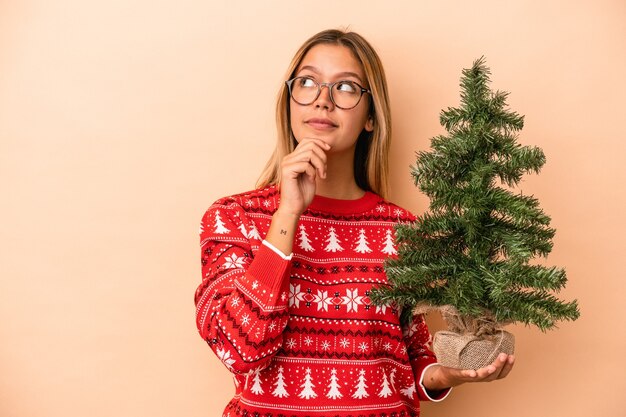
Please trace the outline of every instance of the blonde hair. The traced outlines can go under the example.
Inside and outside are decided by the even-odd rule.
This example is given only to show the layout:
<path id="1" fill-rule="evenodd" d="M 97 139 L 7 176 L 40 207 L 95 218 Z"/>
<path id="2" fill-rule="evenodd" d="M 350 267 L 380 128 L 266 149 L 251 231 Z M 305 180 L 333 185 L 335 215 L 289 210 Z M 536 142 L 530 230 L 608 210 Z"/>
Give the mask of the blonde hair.
<path id="1" fill-rule="evenodd" d="M 388 193 L 388 158 L 391 136 L 391 115 L 386 80 L 382 64 L 375 50 L 363 37 L 356 33 L 338 30 L 325 30 L 309 38 L 296 53 L 288 68 L 286 79 L 291 79 L 307 52 L 313 47 L 319 44 L 334 44 L 349 48 L 362 66 L 371 94 L 369 115 L 373 121 L 374 127 L 372 132 L 368 132 L 364 129 L 360 134 L 356 145 L 354 163 L 354 175 L 358 186 L 386 198 Z M 277 144 L 257 183 L 258 188 L 280 183 L 280 165 L 283 158 L 294 150 L 297 144 L 290 126 L 289 94 L 287 86 L 284 82 L 279 92 L 276 108 Z"/>

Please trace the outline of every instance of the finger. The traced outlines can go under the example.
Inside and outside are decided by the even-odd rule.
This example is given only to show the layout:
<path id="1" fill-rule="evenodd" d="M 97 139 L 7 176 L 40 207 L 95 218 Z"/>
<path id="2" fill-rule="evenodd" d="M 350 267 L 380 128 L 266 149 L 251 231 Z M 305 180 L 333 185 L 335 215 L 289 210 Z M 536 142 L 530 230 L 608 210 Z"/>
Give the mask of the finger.
<path id="1" fill-rule="evenodd" d="M 314 167 L 310 164 L 308 164 L 305 169 L 305 173 L 309 179 L 314 180 L 316 176 L 316 171 Z"/>
<path id="2" fill-rule="evenodd" d="M 314 142 L 310 142 L 302 146 L 297 148 L 293 151 L 291 155 L 298 156 L 313 152 L 320 158 L 326 162 L 326 150 L 319 145 L 318 143 Z"/>
<path id="3" fill-rule="evenodd" d="M 320 155 L 316 152 L 312 150 L 307 151 L 292 155 L 287 158 L 287 161 L 292 162 L 308 162 L 312 163 L 315 167 L 321 168 L 326 165 L 326 157 L 324 154 Z"/>
<path id="4" fill-rule="evenodd" d="M 448 376 L 453 386 L 468 382 L 474 382 L 478 380 L 478 374 L 476 370 L 470 369 L 462 369 L 448 368 Z"/>
<path id="5" fill-rule="evenodd" d="M 492 364 L 482 368 L 476 370 L 477 376 L 475 379 L 481 381 L 489 381 L 495 379 L 498 368 Z"/>
<path id="6" fill-rule="evenodd" d="M 317 169 L 321 177 L 324 178 L 326 177 L 326 155 L 322 151 L 318 149 L 317 152 L 312 149 L 300 153 L 291 155 L 286 158 L 286 163 L 300 162 L 304 162 L 309 163 Z"/>
<path id="7" fill-rule="evenodd" d="M 460 377 L 464 379 L 475 379 L 478 375 L 477 371 L 472 369 L 468 369 L 470 370 L 462 370 L 461 373 Z"/>
<path id="8" fill-rule="evenodd" d="M 319 173 L 321 178 L 326 178 L 326 161 L 325 155 L 323 158 L 313 152 L 310 157 L 309 163 L 317 169 Z"/>
<path id="9" fill-rule="evenodd" d="M 514 355 L 510 355 L 505 363 L 503 368 L 498 377 L 498 379 L 500 379 L 504 378 L 509 374 L 513 367 L 515 360 Z"/>
<path id="10" fill-rule="evenodd" d="M 508 361 L 508 355 L 504 353 L 500 353 L 492 365 L 496 366 L 496 370 L 493 375 L 495 379 L 499 379 L 502 372 L 504 368 Z"/>
<path id="11" fill-rule="evenodd" d="M 304 174 L 310 177 L 315 176 L 316 168 L 308 161 L 293 161 L 288 163 L 284 163 L 282 167 L 283 169 L 283 177 L 286 179 L 297 179 L 300 175 Z"/>
<path id="12" fill-rule="evenodd" d="M 480 376 L 482 381 L 488 382 L 493 380 L 498 379 L 508 359 L 508 355 L 504 353 L 500 353 L 493 363 L 484 368 L 477 370 Z"/>

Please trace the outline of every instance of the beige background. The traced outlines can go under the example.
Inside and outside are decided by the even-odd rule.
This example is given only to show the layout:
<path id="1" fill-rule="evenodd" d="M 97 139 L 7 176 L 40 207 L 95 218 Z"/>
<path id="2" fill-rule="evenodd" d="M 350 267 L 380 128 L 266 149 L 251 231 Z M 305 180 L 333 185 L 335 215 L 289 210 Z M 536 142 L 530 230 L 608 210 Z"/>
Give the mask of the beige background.
<path id="1" fill-rule="evenodd" d="M 507 380 L 458 388 L 444 403 L 424 405 L 423 416 L 605 416 L 626 417 L 624 358 L 626 353 L 624 255 L 624 191 L 626 35 L 626 3 L 622 0 L 489 1 L 299 2 L 116 0 L 0 1 L 0 169 L 2 232 L 0 251 L 0 413 L 2 417 L 131 416 L 218 416 L 233 391 L 230 376 L 195 332 L 193 297 L 200 275 L 197 229 L 202 213 L 216 197 L 251 189 L 274 143 L 274 98 L 292 54 L 307 37 L 322 29 L 348 25 L 373 42 L 385 64 L 390 85 L 395 130 L 392 158 L 392 200 L 418 213 L 428 204 L 411 183 L 408 166 L 414 161 L 414 151 L 429 147 L 429 138 L 443 132 L 437 121 L 440 109 L 458 104 L 459 71 L 484 53 L 493 72 L 493 87 L 510 91 L 509 106 L 527 117 L 520 142 L 543 147 L 549 161 L 540 175 L 525 179 L 522 190 L 539 198 L 557 230 L 554 250 L 546 263 L 567 267 L 570 282 L 561 297 L 579 300 L 583 318 L 545 334 L 534 328 L 511 327 L 517 337 L 517 366 Z M 442 323 L 430 317 L 433 330 Z"/>

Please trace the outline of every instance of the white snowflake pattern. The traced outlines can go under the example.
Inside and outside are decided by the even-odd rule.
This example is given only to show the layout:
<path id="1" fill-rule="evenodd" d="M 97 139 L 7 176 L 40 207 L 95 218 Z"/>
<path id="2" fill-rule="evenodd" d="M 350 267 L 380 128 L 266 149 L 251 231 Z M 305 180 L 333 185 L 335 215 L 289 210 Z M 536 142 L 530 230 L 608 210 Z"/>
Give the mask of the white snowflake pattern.
<path id="1" fill-rule="evenodd" d="M 251 207 L 255 204 L 254 203 L 253 201 L 248 199 L 249 200 L 246 200 L 245 204 L 247 205 L 245 206 Z"/>
<path id="2" fill-rule="evenodd" d="M 216 351 L 218 358 L 228 367 L 226 368 L 232 369 L 232 366 L 235 361 L 230 355 L 230 351 L 224 350 L 226 349 L 217 348 Z"/>
<path id="3" fill-rule="evenodd" d="M 401 350 L 401 354 L 404 355 L 407 353 L 407 348 L 406 346 L 402 346 Z"/>
<path id="4" fill-rule="evenodd" d="M 256 290 L 259 286 L 259 285 L 258 281 L 255 280 L 252 284 L 252 289 Z"/>
<path id="5" fill-rule="evenodd" d="M 263 205 L 267 208 L 269 208 L 271 206 L 271 202 L 269 200 L 265 200 L 263 203 Z"/>
<path id="6" fill-rule="evenodd" d="M 289 305 L 289 307 L 291 307 L 295 305 L 295 307 L 299 307 L 299 303 L 301 300 L 304 294 L 300 292 L 301 285 L 299 284 L 295 285 L 290 283 Z"/>
<path id="7" fill-rule="evenodd" d="M 333 298 L 328 296 L 328 292 L 319 290 L 317 292 L 317 309 L 318 311 L 322 310 L 324 311 L 328 311 L 328 307 L 332 305 L 333 303 Z"/>
<path id="8" fill-rule="evenodd" d="M 288 294 L 287 296 L 287 292 L 283 292 L 281 295 L 281 301 L 283 301 L 283 302 L 287 300 Z"/>
<path id="9" fill-rule="evenodd" d="M 369 346 L 366 342 L 361 342 L 358 347 L 358 349 L 362 351 L 363 353 L 368 350 Z"/>
<path id="10" fill-rule="evenodd" d="M 404 211 L 398 208 L 394 210 L 394 215 L 399 216 L 403 215 Z"/>
<path id="11" fill-rule="evenodd" d="M 268 327 L 269 331 L 272 332 L 275 330 L 277 326 L 275 322 L 271 322 L 269 326 Z"/>
<path id="12" fill-rule="evenodd" d="M 244 314 L 241 319 L 242 326 L 246 326 L 246 325 L 250 324 L 251 319 L 250 318 L 249 314 Z"/>
<path id="13" fill-rule="evenodd" d="M 323 341 L 321 345 L 321 348 L 326 351 L 329 350 L 331 345 L 329 341 Z"/>
<path id="14" fill-rule="evenodd" d="M 285 343 L 287 348 L 292 349 L 295 347 L 296 343 L 296 342 L 294 338 L 289 338 Z"/>
<path id="15" fill-rule="evenodd" d="M 383 347 L 385 350 L 390 351 L 392 347 L 391 343 L 388 342 L 384 344 Z"/>
<path id="16" fill-rule="evenodd" d="M 313 343 L 313 339 L 309 336 L 306 336 L 304 340 L 304 345 L 305 343 L 308 347 L 309 346 Z"/>
<path id="17" fill-rule="evenodd" d="M 358 305 L 363 304 L 363 296 L 358 296 L 358 288 L 353 290 L 347 289 L 347 295 L 342 297 L 343 303 L 347 305 L 347 312 L 353 311 L 358 312 Z"/>
<path id="18" fill-rule="evenodd" d="M 241 268 L 244 266 L 245 258 L 243 257 L 239 257 L 235 254 L 231 254 L 230 256 L 226 256 L 224 265 L 223 265 L 225 269 Z"/>
<path id="19" fill-rule="evenodd" d="M 383 213 L 381 212 L 385 211 L 385 207 L 381 205 L 380 205 L 376 207 L 376 211 L 378 211 L 379 213 Z"/>
<path id="20" fill-rule="evenodd" d="M 348 347 L 350 345 L 350 341 L 346 338 L 343 338 L 339 343 L 344 349 Z"/>
<path id="21" fill-rule="evenodd" d="M 237 307 L 238 306 L 240 302 L 240 298 L 236 297 L 232 299 L 231 304 L 233 307 Z"/>

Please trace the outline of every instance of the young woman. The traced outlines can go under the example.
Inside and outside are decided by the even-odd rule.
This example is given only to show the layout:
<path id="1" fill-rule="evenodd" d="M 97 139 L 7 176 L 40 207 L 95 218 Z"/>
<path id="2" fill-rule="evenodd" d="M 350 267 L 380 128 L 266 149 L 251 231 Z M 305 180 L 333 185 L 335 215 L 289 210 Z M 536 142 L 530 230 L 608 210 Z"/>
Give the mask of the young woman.
<path id="1" fill-rule="evenodd" d="M 382 264 L 385 258 L 396 254 L 392 229 L 395 223 L 415 221 L 415 216 L 384 199 L 387 193 L 388 152 L 391 132 L 390 113 L 386 82 L 381 62 L 372 47 L 357 33 L 328 30 L 314 35 L 299 49 L 291 63 L 277 103 L 278 143 L 256 190 L 217 200 L 204 214 L 200 228 L 203 280 L 196 293 L 197 325 L 201 336 L 233 374 L 237 393 L 223 411 L 223 416 L 303 417 L 392 416 L 419 416 L 419 400 L 442 400 L 452 387 L 467 382 L 489 381 L 506 377 L 513 365 L 513 356 L 501 355 L 491 366 L 477 370 L 463 371 L 440 366 L 429 348 L 430 335 L 422 316 L 415 316 L 409 329 L 400 327 L 398 310 L 392 305 L 373 306 L 369 297 L 372 287 L 387 283 Z"/>

